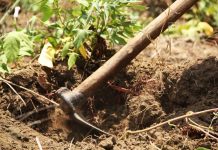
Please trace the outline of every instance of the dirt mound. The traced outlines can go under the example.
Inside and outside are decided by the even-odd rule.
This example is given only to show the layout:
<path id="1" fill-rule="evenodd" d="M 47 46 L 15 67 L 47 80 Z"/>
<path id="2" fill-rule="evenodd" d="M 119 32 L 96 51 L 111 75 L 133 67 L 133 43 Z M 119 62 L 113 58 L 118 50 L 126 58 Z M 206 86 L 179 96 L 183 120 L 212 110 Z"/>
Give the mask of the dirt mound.
<path id="1" fill-rule="evenodd" d="M 218 107 L 218 60 L 214 57 L 207 57 L 207 55 L 216 51 L 203 45 L 208 50 L 206 54 L 199 53 L 202 59 L 196 60 L 195 49 L 191 48 L 188 52 L 187 50 L 191 43 L 175 43 L 176 45 L 171 51 L 171 53 L 164 51 L 165 47 L 163 42 L 159 42 L 164 52 L 160 55 L 152 54 L 154 48 L 150 47 L 151 51 L 147 50 L 138 56 L 127 69 L 118 74 L 110 83 L 103 86 L 91 97 L 87 98 L 87 103 L 82 106 L 81 112 L 88 121 L 104 130 L 114 134 L 115 138 L 111 137 L 107 138 L 103 135 L 98 135 L 90 130 L 73 121 L 60 109 L 44 102 L 43 98 L 20 88 L 12 85 L 18 94 L 13 91 L 11 87 L 5 83 L 1 81 L 0 92 L 0 110 L 3 114 L 7 111 L 7 115 L 1 115 L 1 138 L 2 148 L 13 149 L 14 145 L 4 141 L 16 139 L 14 143 L 17 144 L 17 149 L 28 149 L 32 147 L 36 148 L 37 145 L 32 137 L 39 136 L 43 141 L 42 145 L 47 148 L 46 141 L 52 140 L 55 144 L 66 145 L 71 145 L 71 149 L 116 149 L 114 150 L 127 149 L 195 149 L 200 146 L 212 149 L 218 148 L 216 140 L 210 137 L 205 137 L 206 134 L 192 128 L 183 120 L 178 121 L 152 130 L 148 132 L 131 135 L 125 137 L 125 130 L 137 130 L 152 126 L 168 119 L 173 118 L 191 111 L 196 111 Z M 83 79 L 83 73 L 78 73 L 76 67 L 73 71 L 68 71 L 65 63 L 59 64 L 55 69 L 41 68 L 36 62 L 25 68 L 17 68 L 16 72 L 10 76 L 6 76 L 6 79 L 16 84 L 27 88 L 58 103 L 58 99 L 53 92 L 63 85 L 69 88 L 75 88 Z M 218 132 L 218 120 L 214 119 L 214 115 L 210 113 L 196 117 L 190 117 L 194 122 L 205 127 L 212 127 L 214 132 Z M 30 126 L 27 127 L 29 134 L 25 133 L 17 136 L 17 130 L 22 133 L 24 126 Z M 18 93 L 25 101 L 26 105 L 19 99 Z M 181 51 L 184 45 L 188 45 L 183 52 Z M 6 124 L 10 124 L 10 132 L 7 128 Z M 14 119 L 16 119 L 23 123 L 20 123 Z M 218 135 L 212 134 L 216 137 Z M 54 148 L 52 146 L 48 149 Z"/>
<path id="2" fill-rule="evenodd" d="M 218 60 L 214 57 L 213 57 L 203 60 L 199 60 L 199 62 L 198 63 L 193 65 L 184 71 L 179 79 L 173 87 L 168 92 L 169 97 L 169 101 L 171 101 L 179 106 L 184 107 L 186 107 L 197 103 L 202 101 L 206 101 L 209 99 L 213 98 L 217 98 L 218 94 Z M 211 107 L 217 107 L 218 105 L 218 99 L 214 102 L 217 102 Z"/>
<path id="3" fill-rule="evenodd" d="M 164 79 L 164 83 L 165 87 L 164 94 L 160 97 L 162 104 L 163 108 L 166 113 L 179 112 L 197 111 L 204 110 L 212 108 L 218 108 L 218 91 L 217 93 L 218 87 L 218 61 L 216 57 L 210 57 L 206 59 L 199 60 L 188 68 L 186 68 L 180 76 L 175 78 L 175 72 L 170 74 L 169 72 L 164 74 L 168 74 Z M 212 115 L 203 115 L 200 117 L 198 117 L 198 122 L 207 126 L 209 126 L 214 116 Z M 217 119 L 213 123 L 215 131 L 217 131 L 218 121 Z"/>

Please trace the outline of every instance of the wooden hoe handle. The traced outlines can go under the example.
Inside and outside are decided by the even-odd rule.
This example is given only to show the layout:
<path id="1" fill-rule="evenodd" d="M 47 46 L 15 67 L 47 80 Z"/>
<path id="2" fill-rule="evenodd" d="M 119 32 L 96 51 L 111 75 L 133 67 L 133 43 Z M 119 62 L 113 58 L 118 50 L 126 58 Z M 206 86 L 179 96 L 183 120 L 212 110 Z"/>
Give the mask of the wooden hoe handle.
<path id="1" fill-rule="evenodd" d="M 183 15 L 187 10 L 195 4 L 199 0 L 177 0 L 167 9 L 143 29 L 143 31 L 139 33 L 132 39 L 120 50 L 112 57 L 102 66 L 86 79 L 77 87 L 72 91 L 71 91 L 65 87 L 60 88 L 57 92 L 63 101 L 61 105 L 63 111 L 71 116 L 80 123 L 98 131 L 105 134 L 110 135 L 110 134 L 98 128 L 84 120 L 77 112 L 76 109 L 80 103 L 84 103 L 86 101 L 86 97 L 92 94 L 104 83 L 123 68 L 128 65 L 131 61 L 133 59 L 144 49 L 156 38 L 170 25 Z"/>
<path id="2" fill-rule="evenodd" d="M 122 48 L 112 57 L 106 62 L 102 66 L 86 79 L 76 88 L 73 90 L 80 93 L 84 95 L 85 96 L 89 96 L 92 94 L 104 83 L 123 68 L 127 66 L 131 61 L 133 59 L 155 39 L 159 36 L 161 32 L 165 31 L 169 25 L 173 23 L 178 19 L 190 8 L 199 0 L 177 0 L 167 9 L 143 29 L 143 31 L 139 33 L 132 39 Z"/>

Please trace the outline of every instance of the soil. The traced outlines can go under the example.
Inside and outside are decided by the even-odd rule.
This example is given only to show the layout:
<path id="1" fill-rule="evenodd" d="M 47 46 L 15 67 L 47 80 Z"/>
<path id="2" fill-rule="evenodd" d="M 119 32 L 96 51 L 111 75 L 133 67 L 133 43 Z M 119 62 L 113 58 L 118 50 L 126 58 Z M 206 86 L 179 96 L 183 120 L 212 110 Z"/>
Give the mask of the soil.
<path id="1" fill-rule="evenodd" d="M 38 149 L 38 145 L 36 141 L 37 136 L 43 149 L 85 149 L 113 150 L 130 149 L 139 150 L 143 149 L 154 150 L 158 149 L 169 150 L 179 149 L 186 150 L 191 150 L 202 147 L 214 150 L 218 149 L 217 135 L 218 129 L 218 122 L 213 113 L 209 113 L 189 118 L 199 125 L 213 129 L 214 133 L 211 134 L 216 138 L 209 137 L 204 133 L 190 126 L 185 119 L 170 123 L 166 125 L 153 129 L 149 131 L 136 134 L 126 134 L 126 130 L 137 130 L 146 128 L 167 120 L 187 113 L 191 111 L 198 111 L 218 107 L 218 47 L 213 43 L 202 41 L 197 41 L 193 42 L 184 38 L 173 38 L 166 36 L 161 36 L 142 52 L 133 60 L 129 66 L 116 75 L 109 82 L 113 85 L 107 84 L 103 85 L 95 94 L 87 99 L 87 103 L 80 108 L 81 112 L 89 122 L 114 135 L 109 137 L 97 133 L 75 122 L 60 109 L 39 96 L 28 91 L 12 85 L 17 94 L 3 81 L 0 82 L 0 149 Z M 72 89 L 82 82 L 86 76 L 96 69 L 87 71 L 82 68 L 75 68 L 71 70 L 67 70 L 66 62 L 56 62 L 55 68 L 51 69 L 40 66 L 36 60 L 25 59 L 12 67 L 14 71 L 12 75 L 6 75 L 4 78 L 16 84 L 48 98 L 58 103 L 60 102 L 54 91 L 61 87 L 66 86 Z M 26 103 L 21 102 L 20 95 Z"/>
<path id="2" fill-rule="evenodd" d="M 126 130 L 136 130 L 146 128 L 163 121 L 186 113 L 190 111 L 198 111 L 206 109 L 218 107 L 218 61 L 216 57 L 218 53 L 216 46 L 201 41 L 194 43 L 181 38 L 170 38 L 165 36 L 157 39 L 155 43 L 142 52 L 129 66 L 114 77 L 110 82 L 114 85 L 127 90 L 118 90 L 112 86 L 106 84 L 98 90 L 94 96 L 88 98 L 87 104 L 81 107 L 81 112 L 89 122 L 94 124 L 102 129 L 115 135 L 114 137 L 107 137 L 96 133 L 76 123 L 67 116 L 57 107 L 48 108 L 42 111 L 35 111 L 33 114 L 22 119 L 28 112 L 47 107 L 42 98 L 27 91 L 14 86 L 14 88 L 25 101 L 26 107 L 23 103 L 8 85 L 2 82 L 0 87 L 1 135 L 1 149 L 37 149 L 36 136 L 40 139 L 43 149 L 63 149 L 71 147 L 73 149 L 164 149 L 195 149 L 198 147 L 205 147 L 211 149 L 217 149 L 218 145 L 216 140 L 207 136 L 203 133 L 192 128 L 183 120 L 175 122 L 174 125 L 166 125 L 152 130 L 146 133 L 141 133 L 132 135 L 124 136 Z M 16 84 L 30 89 L 35 92 L 45 96 L 59 103 L 58 98 L 54 93 L 59 87 L 66 86 L 72 89 L 82 82 L 83 78 L 83 74 L 78 72 L 78 68 L 68 71 L 65 62 L 57 63 L 55 69 L 50 69 L 42 67 L 36 61 L 23 67 L 30 60 L 24 59 L 22 63 L 14 67 L 14 73 L 5 77 L 8 80 Z M 211 112 L 200 116 L 190 118 L 197 123 L 209 127 L 214 116 Z M 214 131 L 218 131 L 218 121 L 214 120 L 212 124 Z M 171 49 L 167 49 L 167 43 L 171 42 Z"/>

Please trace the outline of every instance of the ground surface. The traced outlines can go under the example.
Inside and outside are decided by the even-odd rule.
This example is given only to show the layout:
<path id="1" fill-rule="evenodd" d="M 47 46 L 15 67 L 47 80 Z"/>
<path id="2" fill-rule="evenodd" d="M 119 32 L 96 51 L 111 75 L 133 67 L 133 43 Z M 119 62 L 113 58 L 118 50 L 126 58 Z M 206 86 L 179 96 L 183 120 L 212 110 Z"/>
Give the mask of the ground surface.
<path id="1" fill-rule="evenodd" d="M 29 116 L 23 118 L 22 114 L 27 115 L 27 112 L 45 107 L 44 100 L 40 97 L 14 86 L 15 89 L 25 101 L 27 106 L 19 99 L 18 95 L 14 93 L 8 85 L 1 81 L 0 90 L 0 106 L 1 116 L 0 127 L 1 129 L 0 136 L 1 149 L 37 149 L 37 144 L 35 138 L 38 137 L 44 149 L 62 149 L 66 148 L 79 149 L 167 149 L 194 149 L 201 146 L 212 149 L 217 149 L 218 145 L 215 139 L 206 136 L 201 132 L 191 128 L 182 120 L 175 122 L 173 126 L 167 125 L 157 128 L 148 132 L 125 136 L 125 131 L 129 129 L 133 130 L 142 129 L 153 125 L 163 121 L 191 111 L 198 111 L 206 109 L 218 107 L 218 61 L 216 57 L 218 54 L 218 49 L 216 45 L 204 42 L 198 42 L 194 43 L 181 38 L 178 39 L 166 37 L 161 37 L 144 51 L 124 70 L 116 76 L 111 82 L 114 85 L 128 89 L 121 91 L 107 84 L 100 89 L 96 94 L 88 99 L 88 103 L 83 106 L 81 110 L 86 119 L 102 129 L 116 136 L 107 138 L 103 135 L 97 135 L 89 130 L 73 122 L 58 108 L 49 108 L 43 111 L 36 112 Z M 9 81 L 27 88 L 58 102 L 58 98 L 50 93 L 60 87 L 66 85 L 73 88 L 81 82 L 84 73 L 79 73 L 76 68 L 72 71 L 67 71 L 66 67 L 63 63 L 52 70 L 40 67 L 36 61 L 22 68 L 22 63 L 17 65 L 14 74 L 4 77 Z M 191 119 L 197 123 L 208 127 L 211 123 L 213 115 L 209 113 Z M 212 125 L 215 131 L 218 131 L 218 121 L 216 119 Z M 170 47 L 167 43 L 171 43 Z"/>
<path id="2" fill-rule="evenodd" d="M 106 84 L 99 89 L 92 97 L 89 97 L 87 103 L 81 108 L 81 112 L 89 122 L 114 135 L 114 137 L 107 137 L 90 130 L 74 122 L 58 108 L 40 96 L 44 96 L 58 103 L 59 99 L 54 93 L 59 87 L 66 86 L 72 89 L 84 80 L 99 65 L 93 64 L 86 68 L 81 67 L 68 71 L 65 62 L 57 63 L 54 69 L 43 68 L 37 62 L 37 60 L 25 59 L 21 62 L 13 66 L 14 73 L 10 75 L 6 75 L 4 78 L 13 83 L 31 90 L 31 92 L 12 85 L 18 94 L 15 94 L 13 90 L 4 82 L 0 80 L 0 149 L 38 149 L 38 145 L 36 141 L 36 136 L 39 140 L 43 149 L 81 149 L 85 150 L 92 149 L 112 149 L 116 150 L 125 149 L 172 150 L 176 149 L 191 150 L 202 147 L 214 150 L 218 149 L 217 134 L 213 133 L 214 138 L 206 136 L 204 133 L 191 127 L 185 121 L 185 119 L 145 132 L 129 135 L 125 134 L 127 130 L 134 130 L 143 129 L 154 125 L 164 121 L 187 113 L 191 111 L 198 111 L 218 107 L 218 46 L 214 43 L 202 41 L 197 41 L 193 42 L 183 38 L 172 38 L 165 36 L 161 36 L 147 48 L 125 69 L 124 69 L 109 82 L 113 85 Z M 190 118 L 199 125 L 207 127 L 211 126 L 214 132 L 218 132 L 218 120 L 213 120 L 214 114 L 209 113 Z M 6 30 L 10 30 L 12 25 L 6 24 Z M 25 24 L 25 19 L 20 19 L 20 24 Z M 26 105 L 20 100 L 19 95 L 22 97 Z M 41 94 L 36 96 L 33 92 Z"/>

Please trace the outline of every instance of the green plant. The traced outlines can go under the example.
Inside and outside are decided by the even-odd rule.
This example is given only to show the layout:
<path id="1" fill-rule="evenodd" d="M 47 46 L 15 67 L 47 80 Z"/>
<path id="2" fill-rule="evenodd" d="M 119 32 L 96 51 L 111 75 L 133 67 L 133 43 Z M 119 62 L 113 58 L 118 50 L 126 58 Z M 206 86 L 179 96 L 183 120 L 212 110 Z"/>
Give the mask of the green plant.
<path id="1" fill-rule="evenodd" d="M 21 31 L 13 31 L 7 34 L 6 34 L 4 38 L 1 38 L 0 42 L 1 46 L 0 51 L 0 71 L 5 73 L 6 72 L 10 72 L 10 68 L 8 67 L 8 63 L 9 64 L 16 61 L 20 58 L 24 56 L 32 56 L 33 54 L 33 44 L 29 37 L 25 32 Z"/>
<path id="2" fill-rule="evenodd" d="M 1 55 L 2 57 L 1 62 L 2 66 L 0 71 L 4 72 L 8 72 L 9 68 L 7 64 L 18 60 L 21 56 L 32 55 L 33 51 L 33 45 L 37 43 L 37 45 L 43 45 L 47 43 L 51 43 L 52 47 L 52 55 L 49 55 L 49 49 L 47 52 L 51 61 L 61 58 L 62 59 L 68 59 L 68 68 L 71 69 L 74 65 L 78 57 L 84 58 L 84 60 L 100 58 L 103 56 L 109 47 L 115 44 L 123 45 L 129 37 L 133 36 L 135 32 L 140 30 L 140 26 L 136 21 L 136 16 L 132 16 L 129 8 L 135 6 L 142 8 L 138 5 L 136 0 L 118 0 L 114 1 L 106 0 L 74 0 L 68 1 L 70 8 L 66 8 L 57 0 L 33 0 L 33 2 L 30 6 L 31 10 L 37 14 L 30 19 L 26 28 L 22 29 L 22 31 L 16 31 L 9 33 L 5 36 L 1 37 Z M 25 7 L 31 0 L 26 0 L 22 2 Z M 11 41 L 9 37 L 14 38 Z M 5 52 L 10 51 L 10 54 Z M 54 50 L 56 55 L 53 55 Z M 15 46 L 8 46 L 12 44 Z M 7 58 L 7 62 L 4 58 Z"/>
<path id="3" fill-rule="evenodd" d="M 210 149 L 203 147 L 200 147 L 196 148 L 196 150 L 210 150 Z"/>
<path id="4" fill-rule="evenodd" d="M 185 15 L 184 15 L 182 19 L 183 19 L 179 24 L 170 28 L 165 32 L 168 34 L 178 35 L 180 36 L 182 35 L 193 40 L 199 39 L 202 36 L 210 36 L 213 34 L 214 30 L 214 28 L 218 27 L 218 5 L 217 0 L 202 0 L 194 7 Z"/>
<path id="5" fill-rule="evenodd" d="M 192 10 L 189 17 L 191 19 L 196 19 L 202 21 L 207 22 L 213 26 L 218 26 L 218 8 L 217 10 L 218 6 L 218 1 L 216 0 L 202 0 L 200 1 L 199 1 L 198 5 L 192 9 Z"/>
<path id="6" fill-rule="evenodd" d="M 170 34 L 174 36 L 183 36 L 187 38 L 192 40 L 196 40 L 200 38 L 202 36 L 210 36 L 212 35 L 214 31 L 213 27 L 212 27 L 206 22 L 202 22 L 193 19 L 193 20 L 188 21 L 184 23 L 180 23 L 169 28 L 165 33 L 166 34 Z"/>
<path id="7" fill-rule="evenodd" d="M 133 36 L 134 32 L 140 29 L 139 25 L 137 25 L 135 20 L 131 20 L 127 8 L 132 6 L 130 2 L 137 2 L 134 0 L 121 0 L 117 1 L 103 0 L 76 0 L 73 5 L 73 9 L 67 10 L 63 10 L 59 5 L 58 1 L 54 1 L 55 12 L 58 22 L 49 25 L 49 29 L 50 28 L 55 30 L 55 34 L 48 38 L 49 42 L 51 42 L 54 47 L 57 47 L 57 45 L 62 48 L 60 53 L 62 58 L 68 57 L 68 63 L 69 69 L 73 66 L 76 61 L 75 59 L 80 55 L 85 59 L 92 57 L 99 57 L 104 54 L 108 47 L 107 42 L 110 44 L 117 44 L 122 45 L 126 43 L 126 39 Z M 65 21 L 62 19 L 64 14 Z M 59 39 L 66 39 L 64 41 Z"/>

